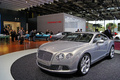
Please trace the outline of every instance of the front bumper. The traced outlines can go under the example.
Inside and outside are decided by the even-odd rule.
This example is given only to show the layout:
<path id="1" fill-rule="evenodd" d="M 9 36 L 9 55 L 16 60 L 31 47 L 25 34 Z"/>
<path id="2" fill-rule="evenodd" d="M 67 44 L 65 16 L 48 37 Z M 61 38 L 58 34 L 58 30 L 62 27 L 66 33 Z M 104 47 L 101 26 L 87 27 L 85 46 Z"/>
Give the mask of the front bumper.
<path id="1" fill-rule="evenodd" d="M 72 70 L 68 69 L 70 68 L 64 65 L 55 65 L 47 66 L 40 63 L 36 60 L 37 65 L 42 69 L 50 72 L 61 73 L 69 74 L 74 73 L 78 70 L 76 69 Z"/>

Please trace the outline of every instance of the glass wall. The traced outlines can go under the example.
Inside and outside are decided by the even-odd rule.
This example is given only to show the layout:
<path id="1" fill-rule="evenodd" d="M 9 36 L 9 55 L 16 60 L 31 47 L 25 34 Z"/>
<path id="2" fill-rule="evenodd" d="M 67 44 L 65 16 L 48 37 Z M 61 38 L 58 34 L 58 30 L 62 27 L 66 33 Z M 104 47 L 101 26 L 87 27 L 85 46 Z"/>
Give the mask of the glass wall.
<path id="1" fill-rule="evenodd" d="M 71 15 L 65 14 L 64 19 L 65 17 L 64 21 L 65 20 L 64 28 L 65 30 L 63 31 L 68 31 L 73 32 L 77 31 L 78 28 L 79 30 L 82 29 L 82 31 L 86 31 L 86 20 L 81 18 L 76 17 Z"/>
<path id="2" fill-rule="evenodd" d="M 99 21 L 100 20 L 96 21 L 87 21 L 88 23 L 93 24 L 101 24 L 103 28 L 104 27 L 106 30 L 106 26 L 108 23 L 112 23 L 116 25 L 116 26 L 113 31 L 116 32 L 120 32 L 119 29 L 120 31 L 120 27 L 119 23 L 120 25 L 120 20 L 103 20 Z"/>

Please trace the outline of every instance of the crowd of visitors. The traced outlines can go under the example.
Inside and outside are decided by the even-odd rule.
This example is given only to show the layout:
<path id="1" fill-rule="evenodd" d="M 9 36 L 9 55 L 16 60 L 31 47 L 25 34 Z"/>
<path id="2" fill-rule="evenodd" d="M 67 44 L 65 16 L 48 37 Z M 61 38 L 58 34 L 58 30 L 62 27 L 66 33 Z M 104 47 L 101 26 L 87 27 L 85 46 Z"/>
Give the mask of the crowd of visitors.
<path id="1" fill-rule="evenodd" d="M 11 30 L 11 32 L 10 32 L 6 29 L 3 30 L 3 34 L 7 35 L 11 35 L 11 39 L 13 43 L 16 39 L 17 40 L 21 42 L 19 43 L 22 44 L 24 40 L 25 34 L 27 33 L 28 35 L 28 30 L 26 33 L 25 30 L 24 31 L 23 26 L 17 33 L 15 30 Z M 35 30 L 31 30 L 29 34 L 29 41 L 34 41 L 35 43 L 36 38 L 36 34 L 39 33 Z M 112 35 L 110 26 L 109 25 L 108 29 L 103 32 L 103 33 L 109 37 L 110 38 L 112 38 Z M 45 34 L 53 35 L 53 32 L 49 30 L 46 30 Z M 82 29 L 76 29 L 78 30 L 74 32 L 82 32 Z"/>

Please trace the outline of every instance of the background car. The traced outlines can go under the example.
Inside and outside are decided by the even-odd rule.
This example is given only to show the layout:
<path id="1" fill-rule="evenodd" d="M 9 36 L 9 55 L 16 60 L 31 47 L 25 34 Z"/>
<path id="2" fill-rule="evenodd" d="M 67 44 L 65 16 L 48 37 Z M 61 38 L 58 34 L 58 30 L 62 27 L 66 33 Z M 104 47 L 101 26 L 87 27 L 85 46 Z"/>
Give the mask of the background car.
<path id="1" fill-rule="evenodd" d="M 112 37 L 115 39 L 116 40 L 120 40 L 120 33 L 118 33 Z"/>
<path id="2" fill-rule="evenodd" d="M 42 39 L 49 40 L 50 36 L 50 34 L 46 34 L 42 32 L 37 32 L 36 37 L 35 39 L 39 40 Z M 29 39 L 30 37 L 30 35 L 28 34 L 26 34 L 25 39 Z"/>
<path id="3" fill-rule="evenodd" d="M 62 73 L 72 73 L 76 72 L 83 75 L 87 74 L 90 68 L 90 64 L 91 65 L 94 63 L 107 56 L 109 56 L 109 58 L 113 58 L 114 56 L 114 41 L 109 39 L 107 36 L 101 33 L 85 32 L 86 33 L 83 32 L 79 33 L 71 33 L 62 38 L 61 40 L 52 42 L 46 43 L 40 46 L 36 55 L 37 59 L 36 61 L 38 66 L 42 69 L 46 70 L 46 71 Z"/>
<path id="4" fill-rule="evenodd" d="M 50 40 L 57 40 L 63 38 L 64 36 L 69 34 L 70 33 L 72 32 L 61 32 L 59 33 L 58 33 L 54 35 L 52 35 L 50 36 Z"/>
<path id="5" fill-rule="evenodd" d="M 40 33 L 36 34 L 36 39 L 44 39 L 49 40 L 50 34 L 46 34 L 42 32 L 38 32 Z"/>

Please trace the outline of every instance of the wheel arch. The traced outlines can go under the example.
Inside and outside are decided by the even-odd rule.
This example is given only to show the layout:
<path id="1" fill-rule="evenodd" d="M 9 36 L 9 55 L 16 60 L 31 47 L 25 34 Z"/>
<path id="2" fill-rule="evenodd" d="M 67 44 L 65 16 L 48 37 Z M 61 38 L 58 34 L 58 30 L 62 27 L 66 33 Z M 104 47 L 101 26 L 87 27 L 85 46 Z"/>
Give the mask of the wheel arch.
<path id="1" fill-rule="evenodd" d="M 85 54 L 88 54 L 90 57 L 91 60 L 91 56 L 89 52 L 84 52 L 86 53 L 83 53 L 81 57 L 80 56 L 77 66 L 78 69 L 78 66 L 82 58 Z M 91 62 L 91 61 L 90 60 L 90 62 Z"/>
<path id="2" fill-rule="evenodd" d="M 83 53 L 79 60 L 77 66 L 77 74 L 79 74 L 79 73 L 82 75 L 84 75 L 88 73 L 88 72 L 84 74 L 81 74 L 80 71 L 81 73 L 79 66 L 81 62 L 81 60 L 83 57 L 83 56 L 87 54 L 88 56 L 89 54 L 90 60 L 90 66 L 91 64 L 91 56 L 89 52 L 85 52 L 84 55 Z"/>

